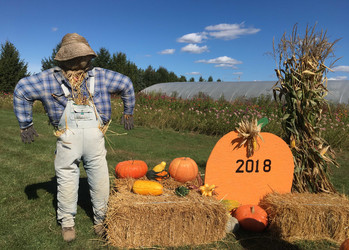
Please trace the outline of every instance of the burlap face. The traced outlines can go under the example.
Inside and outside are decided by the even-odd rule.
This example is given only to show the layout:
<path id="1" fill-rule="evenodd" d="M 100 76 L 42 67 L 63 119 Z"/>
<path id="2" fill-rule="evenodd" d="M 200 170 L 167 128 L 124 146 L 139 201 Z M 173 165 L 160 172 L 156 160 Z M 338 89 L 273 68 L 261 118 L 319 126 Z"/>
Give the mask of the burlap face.
<path id="1" fill-rule="evenodd" d="M 60 61 L 65 61 L 70 60 L 74 58 L 85 56 L 90 56 L 95 57 L 97 56 L 94 51 L 93 51 L 85 38 L 76 33 L 67 33 L 63 38 L 61 44 L 61 46 L 55 57 L 55 60 Z"/>

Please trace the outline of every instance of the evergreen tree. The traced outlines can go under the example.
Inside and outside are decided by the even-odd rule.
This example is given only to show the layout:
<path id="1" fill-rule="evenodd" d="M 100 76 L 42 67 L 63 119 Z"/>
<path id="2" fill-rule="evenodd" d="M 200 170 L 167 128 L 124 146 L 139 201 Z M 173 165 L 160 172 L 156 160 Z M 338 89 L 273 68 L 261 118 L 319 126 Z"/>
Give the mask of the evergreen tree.
<path id="1" fill-rule="evenodd" d="M 221 79 L 219 78 L 218 77 L 217 82 L 221 82 Z"/>
<path id="2" fill-rule="evenodd" d="M 57 53 L 61 46 L 61 42 L 56 45 L 56 46 L 52 51 L 52 53 L 50 57 L 49 58 L 45 58 L 41 60 L 42 68 L 41 66 L 42 71 L 52 68 L 56 66 L 58 66 L 58 62 L 54 59 Z"/>
<path id="3" fill-rule="evenodd" d="M 99 49 L 100 50 L 96 53 L 97 55 L 97 57 L 93 59 L 92 65 L 95 67 L 99 67 L 107 69 L 111 69 L 111 56 L 109 52 L 106 48 L 103 47 Z"/>
<path id="4" fill-rule="evenodd" d="M 167 69 L 161 66 L 160 66 L 156 72 L 157 78 L 157 83 L 161 83 L 170 82 L 169 77 L 169 73 Z"/>
<path id="5" fill-rule="evenodd" d="M 209 76 L 208 81 L 209 82 L 213 82 L 213 80 L 212 76 Z"/>
<path id="6" fill-rule="evenodd" d="M 148 87 L 156 83 L 157 83 L 157 75 L 155 70 L 150 64 L 147 69 L 144 71 L 143 78 L 144 83 L 145 87 Z"/>
<path id="7" fill-rule="evenodd" d="M 189 81 L 190 82 L 195 82 L 195 81 L 194 77 L 191 77 Z"/>
<path id="8" fill-rule="evenodd" d="M 181 75 L 179 79 L 179 82 L 187 82 L 187 80 L 185 76 Z"/>
<path id="9" fill-rule="evenodd" d="M 112 70 L 126 75 L 126 65 L 127 63 L 126 54 L 122 53 L 123 52 L 119 52 L 116 54 L 114 53 L 111 60 L 111 68 Z"/>
<path id="10" fill-rule="evenodd" d="M 18 51 L 13 44 L 8 41 L 7 40 L 5 44 L 1 44 L 0 59 L 0 91 L 6 92 L 8 93 L 13 91 L 18 81 L 22 78 L 31 75 L 27 71 L 27 63 L 20 59 L 20 56 Z"/>
<path id="11" fill-rule="evenodd" d="M 201 77 L 203 76 L 200 76 L 199 81 L 200 82 L 204 82 L 205 80 Z"/>

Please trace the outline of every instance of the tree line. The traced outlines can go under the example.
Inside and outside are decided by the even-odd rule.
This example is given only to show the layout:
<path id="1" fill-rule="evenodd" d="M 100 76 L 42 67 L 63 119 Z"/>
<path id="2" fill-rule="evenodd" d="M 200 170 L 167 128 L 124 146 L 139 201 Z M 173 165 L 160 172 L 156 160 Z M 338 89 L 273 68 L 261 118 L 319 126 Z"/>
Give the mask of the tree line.
<path id="1" fill-rule="evenodd" d="M 94 67 L 100 67 L 112 70 L 128 76 L 133 82 L 135 91 L 138 92 L 145 88 L 157 83 L 174 82 L 187 82 L 186 77 L 182 75 L 178 77 L 175 73 L 161 66 L 157 70 L 150 65 L 145 69 L 140 68 L 134 63 L 127 59 L 126 53 L 118 52 L 111 54 L 106 48 L 102 47 L 96 52 L 97 57 L 93 59 L 92 63 Z M 31 74 L 28 70 L 28 64 L 23 61 L 20 57 L 19 51 L 16 48 L 11 42 L 7 41 L 5 44 L 1 44 L 0 57 L 0 91 L 8 93 L 13 92 L 15 86 L 20 79 Z M 52 51 L 52 55 L 41 60 L 41 71 L 46 70 L 55 66 L 58 66 L 58 62 L 53 60 L 61 45 L 60 42 Z M 201 75 L 198 81 L 202 82 L 206 81 Z M 214 80 L 211 75 L 207 81 L 211 82 Z M 194 77 L 190 77 L 189 82 L 193 82 L 195 81 Z"/>

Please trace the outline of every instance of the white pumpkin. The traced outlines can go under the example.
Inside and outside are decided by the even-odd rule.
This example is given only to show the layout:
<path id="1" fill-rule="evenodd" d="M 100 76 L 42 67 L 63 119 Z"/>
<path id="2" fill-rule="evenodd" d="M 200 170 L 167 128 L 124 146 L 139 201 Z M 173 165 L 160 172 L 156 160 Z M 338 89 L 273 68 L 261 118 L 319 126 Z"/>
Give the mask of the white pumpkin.
<path id="1" fill-rule="evenodd" d="M 228 220 L 226 226 L 225 232 L 228 233 L 235 233 L 239 228 L 240 227 L 239 224 L 238 220 L 234 217 L 232 217 L 228 212 L 227 217 L 228 215 Z"/>

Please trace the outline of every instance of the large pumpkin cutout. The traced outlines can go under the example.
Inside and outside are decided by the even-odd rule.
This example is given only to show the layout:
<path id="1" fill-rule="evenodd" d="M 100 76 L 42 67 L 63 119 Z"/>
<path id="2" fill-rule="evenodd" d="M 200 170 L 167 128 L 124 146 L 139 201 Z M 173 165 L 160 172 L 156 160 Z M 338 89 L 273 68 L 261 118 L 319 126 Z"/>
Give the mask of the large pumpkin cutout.
<path id="1" fill-rule="evenodd" d="M 262 197 L 268 193 L 273 192 L 286 193 L 291 191 L 293 177 L 294 165 L 292 153 L 287 144 L 279 137 L 273 134 L 264 132 L 260 133 L 263 139 L 256 137 L 259 146 L 255 151 L 251 157 L 247 157 L 247 151 L 245 146 L 238 148 L 236 143 L 239 139 L 236 130 L 227 134 L 220 139 L 215 146 L 210 155 L 206 166 L 205 183 L 216 185 L 217 199 L 235 200 L 242 204 L 253 204 L 257 205 Z"/>

